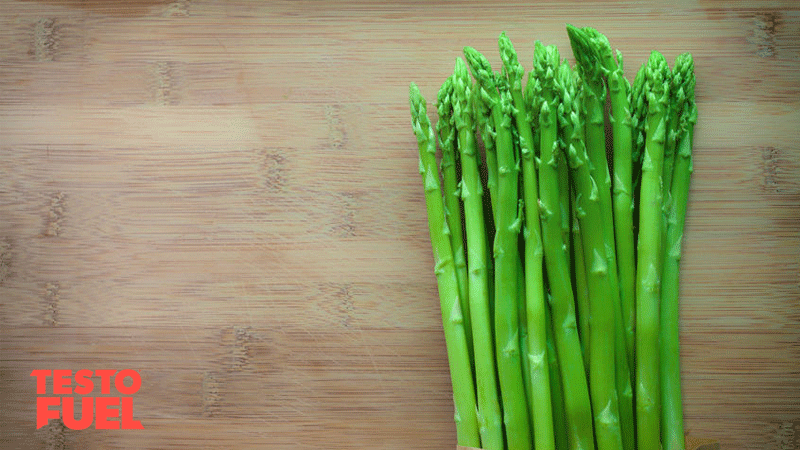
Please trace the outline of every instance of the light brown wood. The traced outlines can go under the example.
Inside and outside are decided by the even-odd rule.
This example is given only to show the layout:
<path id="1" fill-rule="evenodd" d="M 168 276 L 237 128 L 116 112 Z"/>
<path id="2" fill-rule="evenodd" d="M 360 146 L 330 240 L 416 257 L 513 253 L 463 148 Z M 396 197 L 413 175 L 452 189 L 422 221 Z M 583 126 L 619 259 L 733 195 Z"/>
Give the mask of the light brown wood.
<path id="1" fill-rule="evenodd" d="M 407 106 L 407 84 L 414 80 L 431 100 L 465 44 L 477 47 L 497 65 L 496 38 L 505 29 L 529 68 L 535 39 L 555 44 L 569 57 L 565 23 L 596 26 L 624 53 L 629 76 L 655 48 L 671 59 L 690 50 L 696 59 L 700 116 L 682 270 L 682 357 L 687 433 L 719 440 L 722 448 L 797 449 L 800 432 L 800 75 L 800 6 L 791 1 L 576 2 L 527 3 L 451 2 L 441 4 L 369 2 L 21 1 L 7 0 L 0 7 L 0 431 L 4 448 L 224 448 L 439 449 L 455 447 L 450 389 L 416 149 Z M 69 430 L 56 425 L 35 429 L 35 369 L 124 369 L 139 369 L 144 385 L 134 397 L 134 415 L 145 430 Z"/>

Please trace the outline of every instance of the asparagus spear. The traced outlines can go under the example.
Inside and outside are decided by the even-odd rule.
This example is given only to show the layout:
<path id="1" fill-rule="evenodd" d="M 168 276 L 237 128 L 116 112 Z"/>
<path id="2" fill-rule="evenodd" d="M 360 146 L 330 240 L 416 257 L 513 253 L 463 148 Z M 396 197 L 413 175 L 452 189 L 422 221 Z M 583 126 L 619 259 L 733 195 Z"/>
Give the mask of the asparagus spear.
<path id="1" fill-rule="evenodd" d="M 623 75 L 621 51 L 616 53 L 616 58 L 607 37 L 592 28 L 582 28 L 585 44 L 592 48 L 595 60 L 594 64 L 599 66 L 600 73 L 605 77 L 610 92 L 614 183 L 612 188 L 611 211 L 603 209 L 607 252 L 615 251 L 617 256 L 608 258 L 612 300 L 615 305 L 614 329 L 615 335 L 616 386 L 619 398 L 620 422 L 624 448 L 632 450 L 635 446 L 635 428 L 633 416 L 633 393 L 630 367 L 634 366 L 635 290 L 635 262 L 633 228 L 632 169 L 631 151 L 632 141 L 629 95 L 630 86 Z M 608 234 L 609 226 L 613 231 Z"/>
<path id="2" fill-rule="evenodd" d="M 603 226 L 601 230 L 607 249 L 608 267 L 615 304 L 619 304 L 619 290 L 611 194 L 611 181 L 607 157 L 605 139 L 604 105 L 606 97 L 600 51 L 611 47 L 606 45 L 608 39 L 591 27 L 578 28 L 567 24 L 567 31 L 580 75 L 584 83 L 584 90 L 582 106 L 585 117 L 585 141 L 590 163 L 590 172 L 598 184 L 600 205 L 603 216 Z"/>
<path id="3" fill-rule="evenodd" d="M 567 433 L 567 426 L 562 384 L 561 383 L 561 372 L 555 347 L 555 342 L 551 309 L 548 305 L 552 303 L 548 295 L 547 305 L 545 307 L 545 323 L 547 342 L 548 371 L 550 380 L 552 409 L 556 449 L 565 449 L 569 448 L 569 441 Z"/>
<path id="4" fill-rule="evenodd" d="M 584 107 L 589 117 L 586 136 L 592 175 L 600 185 L 599 195 L 603 225 L 602 232 L 606 248 L 612 305 L 614 311 L 613 332 L 615 355 L 615 381 L 619 402 L 621 429 L 624 447 L 631 450 L 634 446 L 633 391 L 630 369 L 634 359 L 634 328 L 635 322 L 634 303 L 635 293 L 631 187 L 629 180 L 631 138 L 626 86 L 621 67 L 617 62 L 607 38 L 596 30 L 589 27 L 577 29 L 568 25 L 568 31 L 581 72 L 588 80 Z M 610 81 L 612 97 L 612 136 L 615 166 L 614 200 L 612 202 L 608 163 L 605 153 L 604 128 L 602 118 L 604 101 L 606 93 L 603 76 Z"/>
<path id="5" fill-rule="evenodd" d="M 617 340 L 617 358 L 623 357 L 624 361 L 618 359 L 617 385 L 620 397 L 621 428 L 624 449 L 635 449 L 635 429 L 633 407 L 632 369 L 635 359 L 635 263 L 633 215 L 632 153 L 632 142 L 631 115 L 629 99 L 630 85 L 623 73 L 622 56 L 621 52 L 617 52 L 618 65 L 614 66 L 609 62 L 607 67 L 612 68 L 607 76 L 612 108 L 611 116 L 613 139 L 613 169 L 614 173 L 613 204 L 615 243 L 620 299 L 619 311 L 616 317 Z M 624 350 L 625 355 L 619 355 Z"/>
<path id="6" fill-rule="evenodd" d="M 472 87 L 467 67 L 459 57 L 456 62 L 453 80 L 453 95 L 452 99 L 453 117 L 458 133 L 458 146 L 460 157 L 462 176 L 460 193 L 463 201 L 467 244 L 467 252 L 469 272 L 469 288 L 470 310 L 472 314 L 478 411 L 482 446 L 483 450 L 503 450 L 504 442 L 500 407 L 494 361 L 495 361 L 489 304 L 489 288 L 485 222 L 482 200 L 483 195 L 477 159 L 477 147 L 474 130 L 473 111 L 470 101 Z"/>
<path id="7" fill-rule="evenodd" d="M 619 418 L 618 399 L 615 382 L 615 354 L 613 334 L 608 332 L 614 328 L 614 306 L 611 294 L 606 246 L 602 234 L 590 230 L 602 230 L 603 218 L 597 184 L 590 173 L 588 156 L 580 134 L 582 126 L 579 111 L 580 93 L 575 89 L 569 73 L 565 69 L 559 80 L 565 87 L 565 107 L 568 137 L 570 144 L 568 153 L 577 202 L 581 212 L 578 216 L 581 228 L 588 231 L 581 234 L 581 243 L 589 293 L 590 334 L 589 359 L 589 390 L 594 421 L 594 429 L 598 449 L 622 449 L 622 441 Z M 543 147 L 543 167 L 546 160 Z"/>
<path id="8" fill-rule="evenodd" d="M 632 180 L 634 196 L 640 191 L 641 173 L 641 165 L 644 153 L 645 145 L 645 126 L 647 110 L 646 94 L 645 89 L 646 69 L 647 65 L 643 64 L 637 73 L 632 84 L 629 99 L 631 110 L 632 150 L 631 154 L 632 164 Z M 634 228 L 634 239 L 637 239 L 639 204 L 634 200 L 633 220 Z M 636 241 L 633 249 L 636 251 Z"/>
<path id="9" fill-rule="evenodd" d="M 602 68 L 607 81 L 611 106 L 610 120 L 612 128 L 613 168 L 613 209 L 614 227 L 621 309 L 627 359 L 629 366 L 633 366 L 635 313 L 634 309 L 635 289 L 635 261 L 633 225 L 632 147 L 633 141 L 630 101 L 630 84 L 624 76 L 622 53 L 617 50 L 615 59 L 610 44 L 605 36 L 598 32 L 592 41 L 596 46 L 601 59 Z"/>
<path id="10" fill-rule="evenodd" d="M 443 84 L 438 93 L 437 101 L 438 119 L 436 123 L 437 136 L 441 153 L 440 167 L 442 175 L 442 186 L 444 193 L 445 216 L 450 232 L 450 240 L 454 255 L 460 302 L 467 339 L 467 344 L 471 363 L 474 367 L 473 343 L 468 294 L 467 265 L 464 244 L 464 232 L 462 226 L 462 215 L 458 189 L 458 179 L 456 165 L 456 129 L 453 125 L 453 107 L 452 103 L 453 87 L 453 77 L 451 76 Z"/>
<path id="11" fill-rule="evenodd" d="M 528 232 L 524 227 L 524 192 L 521 192 L 518 204 L 518 217 L 520 221 L 521 231 L 518 243 L 518 285 L 517 299 L 520 336 L 519 335 L 524 388 L 527 397 L 528 415 L 530 430 L 534 429 L 534 393 L 531 376 L 531 354 L 529 350 L 528 316 L 527 309 L 525 272 L 524 252 L 524 236 Z M 519 134 L 513 124 L 511 128 L 513 138 L 518 171 L 521 171 L 521 155 Z M 513 114 L 513 100 L 510 95 L 509 85 L 504 75 L 501 75 L 498 85 L 500 87 L 501 95 L 506 97 L 508 101 L 512 106 L 512 116 Z M 520 176 L 519 181 L 519 189 L 523 189 Z"/>
<path id="12" fill-rule="evenodd" d="M 497 162 L 495 146 L 496 133 L 491 108 L 481 97 L 481 89 L 472 89 L 471 102 L 474 112 L 474 121 L 479 132 L 484 145 L 486 164 L 486 185 L 489 191 L 491 218 L 492 222 L 496 220 L 496 214 L 497 168 Z"/>
<path id="13" fill-rule="evenodd" d="M 579 335 L 584 363 L 584 368 L 588 371 L 589 364 L 590 329 L 589 298 L 585 264 L 583 256 L 582 235 L 583 231 L 580 226 L 580 215 L 585 214 L 580 209 L 576 197 L 575 188 L 570 188 L 571 198 L 573 255 L 572 263 L 574 282 L 573 281 L 576 300 L 576 310 Z M 563 115 L 560 111 L 559 116 L 559 121 L 564 122 L 561 118 Z M 563 152 L 568 151 L 568 146 Z M 561 133 L 566 135 L 565 131 Z M 585 374 L 588 378 L 588 372 Z"/>
<path id="14" fill-rule="evenodd" d="M 663 270 L 661 304 L 661 351 L 662 441 L 664 450 L 683 450 L 685 446 L 681 394 L 679 348 L 679 267 L 683 234 L 692 166 L 692 153 L 694 126 L 697 119 L 697 110 L 694 98 L 694 88 L 695 80 L 692 56 L 688 53 L 677 56 L 673 78 L 682 93 L 677 96 L 684 100 L 680 113 L 677 151 L 671 183 L 672 208 L 669 216 L 665 251 L 666 257 Z"/>
<path id="15" fill-rule="evenodd" d="M 664 259 L 667 258 L 667 236 L 668 222 L 672 214 L 673 202 L 671 188 L 680 130 L 680 116 L 687 100 L 683 84 L 684 80 L 680 71 L 686 69 L 676 66 L 680 62 L 676 59 L 676 65 L 673 72 L 669 72 L 669 97 L 667 105 L 667 115 L 665 120 L 666 126 L 664 152 L 664 160 L 662 169 L 663 195 L 662 218 L 662 255 L 661 268 L 663 272 Z"/>
<path id="16" fill-rule="evenodd" d="M 458 284 L 455 272 L 454 259 L 444 212 L 444 207 L 435 156 L 436 144 L 433 129 L 428 118 L 426 102 L 417 85 L 411 82 L 409 96 L 413 130 L 417 138 L 420 160 L 420 171 L 423 181 L 434 260 L 434 270 L 437 280 L 454 400 L 456 432 L 459 445 L 474 447 L 480 447 L 479 430 L 476 411 L 475 389 L 472 378 L 463 320 L 458 293 Z"/>
<path id="17" fill-rule="evenodd" d="M 559 208 L 561 216 L 562 240 L 566 250 L 568 266 L 572 267 L 573 263 L 573 254 L 571 237 L 572 233 L 572 213 L 570 204 L 571 200 L 569 173 L 568 163 L 558 165 Z M 563 153 L 564 150 L 562 141 L 559 137 L 558 142 L 559 147 L 558 151 Z"/>
<path id="18" fill-rule="evenodd" d="M 479 133 L 484 146 L 485 164 L 480 165 L 481 182 L 489 191 L 489 196 L 483 196 L 484 216 L 486 237 L 487 263 L 489 281 L 489 301 L 490 317 L 494 318 L 494 283 L 490 280 L 494 280 L 493 253 L 493 244 L 495 236 L 495 218 L 497 171 L 496 153 L 494 149 L 496 134 L 494 130 L 494 124 L 491 114 L 491 108 L 481 99 L 481 90 L 473 86 L 470 90 L 470 104 L 472 108 L 475 128 L 474 132 Z M 482 161 L 478 156 L 479 165 Z"/>
<path id="19" fill-rule="evenodd" d="M 518 237 L 520 226 L 517 210 L 518 196 L 518 169 L 511 132 L 511 105 L 507 98 L 499 94 L 496 84 L 496 77 L 485 57 L 472 47 L 464 47 L 464 54 L 476 83 L 476 89 L 480 89 L 482 99 L 490 105 L 496 133 L 497 172 L 498 176 L 494 257 L 495 265 L 495 335 L 497 364 L 507 441 L 509 450 L 522 449 L 527 450 L 531 449 L 531 441 L 526 396 L 522 374 L 519 334 L 519 313 L 517 303 L 518 281 Z"/>
<path id="20" fill-rule="evenodd" d="M 646 138 L 641 180 L 636 297 L 636 400 L 637 446 L 639 450 L 660 450 L 659 322 L 659 313 L 661 274 L 661 238 L 663 197 L 662 188 L 662 175 L 668 95 L 668 65 L 663 55 L 655 51 L 650 54 L 645 74 L 645 88 L 647 103 L 647 113 L 645 126 Z"/>
<path id="21" fill-rule="evenodd" d="M 540 212 L 538 202 L 537 176 L 534 161 L 534 141 L 527 107 L 522 90 L 522 79 L 524 71 L 511 41 L 506 34 L 502 33 L 499 38 L 500 53 L 508 79 L 514 110 L 514 119 L 519 136 L 522 169 L 525 228 L 524 239 L 524 277 L 525 299 L 528 337 L 527 341 L 529 369 L 527 376 L 530 380 L 531 413 L 535 448 L 542 450 L 555 449 L 555 443 L 551 391 L 547 358 L 547 337 L 545 319 L 545 310 L 542 236 L 539 220 Z"/>
<path id="22" fill-rule="evenodd" d="M 678 57 L 673 70 L 670 74 L 669 81 L 670 96 L 668 104 L 668 113 L 666 121 L 667 127 L 665 144 L 664 161 L 662 170 L 664 186 L 664 191 L 665 197 L 670 193 L 671 189 L 672 177 L 679 140 L 680 126 L 681 128 L 680 117 L 686 100 L 685 96 L 684 83 L 686 81 L 682 76 L 681 70 L 686 69 L 678 66 L 680 62 Z"/>

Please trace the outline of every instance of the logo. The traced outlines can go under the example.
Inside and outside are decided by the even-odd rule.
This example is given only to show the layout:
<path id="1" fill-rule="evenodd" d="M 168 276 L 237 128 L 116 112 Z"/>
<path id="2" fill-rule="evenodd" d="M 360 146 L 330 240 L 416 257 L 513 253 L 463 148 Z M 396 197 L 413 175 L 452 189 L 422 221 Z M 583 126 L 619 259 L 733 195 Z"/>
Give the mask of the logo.
<path id="1" fill-rule="evenodd" d="M 61 419 L 65 427 L 75 430 L 87 429 L 94 423 L 95 429 L 143 429 L 141 422 L 133 418 L 133 395 L 137 393 L 143 383 L 140 374 L 133 369 L 115 370 L 93 370 L 82 369 L 73 374 L 71 370 L 33 370 L 30 375 L 36 379 L 37 406 L 36 411 L 37 429 L 47 426 L 50 419 Z M 48 386 L 50 386 L 52 395 L 48 395 Z M 126 379 L 130 380 L 129 385 L 125 384 Z"/>

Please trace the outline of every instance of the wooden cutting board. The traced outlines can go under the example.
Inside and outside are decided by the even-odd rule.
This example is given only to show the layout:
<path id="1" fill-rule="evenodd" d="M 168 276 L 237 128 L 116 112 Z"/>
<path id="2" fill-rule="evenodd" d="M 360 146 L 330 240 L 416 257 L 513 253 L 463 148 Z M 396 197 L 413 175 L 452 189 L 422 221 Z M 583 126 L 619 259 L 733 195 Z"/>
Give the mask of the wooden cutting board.
<path id="1" fill-rule="evenodd" d="M 495 4 L 491 2 L 213 2 L 200 0 L 109 2 L 99 0 L 7 1 L 0 10 L 0 419 L 3 449 L 221 448 L 449 449 L 455 446 L 450 389 L 415 142 L 408 113 L 407 86 L 413 80 L 431 100 L 465 44 L 478 48 L 499 65 L 495 38 L 505 29 L 529 68 L 535 40 L 556 44 L 569 57 L 565 23 L 595 26 L 624 52 L 629 78 L 654 48 L 671 60 L 685 50 L 695 55 L 700 116 L 682 270 L 682 358 L 687 432 L 720 440 L 723 449 L 798 449 L 800 425 L 800 4 L 788 1 L 590 2 L 569 1 Z M 133 397 L 133 414 L 144 430 L 71 430 L 56 424 L 35 429 L 36 385 L 32 370 L 139 370 L 143 386 Z"/>

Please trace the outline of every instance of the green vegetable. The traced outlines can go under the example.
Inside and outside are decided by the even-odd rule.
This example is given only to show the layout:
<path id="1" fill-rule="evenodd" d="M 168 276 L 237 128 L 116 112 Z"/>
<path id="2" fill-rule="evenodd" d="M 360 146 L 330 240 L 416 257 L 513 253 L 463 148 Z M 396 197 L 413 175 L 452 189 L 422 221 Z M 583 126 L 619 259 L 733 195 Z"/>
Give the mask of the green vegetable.
<path id="1" fill-rule="evenodd" d="M 532 129 L 529 120 L 528 108 L 522 92 L 522 79 L 524 70 L 518 59 L 515 49 L 506 34 L 502 33 L 499 39 L 500 54 L 509 83 L 514 112 L 514 120 L 518 132 L 521 158 L 524 213 L 525 222 L 524 243 L 524 279 L 527 331 L 527 352 L 525 356 L 529 363 L 528 377 L 530 381 L 531 413 L 535 448 L 542 450 L 555 449 L 555 442 L 549 371 L 547 359 L 547 338 L 545 318 L 545 295 L 544 286 L 542 234 L 539 221 L 540 213 L 538 198 L 537 175 L 534 163 L 534 145 Z"/>
<path id="2" fill-rule="evenodd" d="M 667 111 L 669 96 L 669 71 L 666 60 L 661 53 L 654 51 L 650 56 L 646 70 L 645 88 L 647 103 L 647 112 L 645 128 L 646 138 L 642 169 L 640 200 L 636 297 L 636 392 L 637 449 L 642 450 L 661 450 L 660 439 L 659 324 L 661 265 L 661 239 L 663 197 L 662 188 L 662 177 Z"/>
<path id="3" fill-rule="evenodd" d="M 567 426 L 562 384 L 561 383 L 561 372 L 555 348 L 552 315 L 549 307 L 545 307 L 545 321 L 547 345 L 548 368 L 551 390 L 551 399 L 554 429 L 556 449 L 567 449 L 569 445 L 569 440 L 567 434 Z M 548 305 L 551 301 L 548 297 Z"/>
<path id="4" fill-rule="evenodd" d="M 578 329 L 584 363 L 584 367 L 588 372 L 589 362 L 589 354 L 590 324 L 588 283 L 587 285 L 585 263 L 583 258 L 582 231 L 580 225 L 579 215 L 582 214 L 578 206 L 575 190 L 570 188 L 571 194 L 572 231 L 573 259 L 572 257 L 573 282 L 576 300 L 576 312 L 578 323 Z M 568 132 L 562 131 L 563 135 Z M 565 153 L 569 149 L 564 149 Z"/>
<path id="5" fill-rule="evenodd" d="M 616 250 L 611 193 L 611 179 L 608 164 L 606 148 L 604 105 L 606 98 L 606 91 L 603 76 L 603 53 L 610 52 L 610 47 L 605 36 L 590 27 L 578 28 L 567 24 L 567 30 L 583 85 L 582 105 L 585 125 L 585 144 L 590 163 L 590 172 L 598 186 L 598 192 L 602 216 L 602 230 L 606 251 L 612 293 L 615 305 L 619 303 L 619 289 L 616 256 Z"/>
<path id="6" fill-rule="evenodd" d="M 607 38 L 593 28 L 566 26 L 576 64 L 562 60 L 557 48 L 535 40 L 533 66 L 524 85 L 525 70 L 508 36 L 502 32 L 498 40 L 502 70 L 493 73 L 487 57 L 465 46 L 452 74 L 438 90 L 436 135 L 427 116 L 425 101 L 416 85 L 410 85 L 411 122 L 417 138 L 453 393 L 458 443 L 490 450 L 571 449 L 684 450 L 679 349 L 679 267 L 691 172 L 694 129 L 696 120 L 694 63 L 690 54 L 679 55 L 671 72 L 663 55 L 654 50 L 631 84 L 624 76 L 621 51 L 614 52 Z M 437 143 L 442 158 L 437 168 Z"/>
<path id="7" fill-rule="evenodd" d="M 571 269 L 562 232 L 558 166 L 564 163 L 558 140 L 558 128 L 557 115 L 559 102 L 556 93 L 558 88 L 556 79 L 557 75 L 564 75 L 560 71 L 560 56 L 555 46 L 545 46 L 537 40 L 534 49 L 534 69 L 538 83 L 535 103 L 539 110 L 540 150 L 539 181 L 540 218 L 542 226 L 546 270 L 551 293 L 552 316 L 555 345 L 560 365 L 569 447 L 575 449 L 594 449 L 591 412 L 588 388 L 575 316 L 575 303 L 571 280 Z M 570 101 L 570 96 L 564 96 L 565 101 Z M 580 132 L 573 130 L 573 135 Z"/>
<path id="8" fill-rule="evenodd" d="M 479 447 L 480 443 L 474 385 L 472 379 L 466 335 L 460 303 L 453 253 L 449 237 L 450 232 L 445 219 L 444 206 L 435 157 L 436 145 L 433 129 L 427 116 L 427 108 L 425 100 L 416 84 L 410 83 L 410 105 L 413 129 L 418 142 L 420 163 L 419 167 L 423 182 L 434 261 L 434 270 L 437 280 L 454 400 L 456 427 L 459 445 Z"/>
<path id="9" fill-rule="evenodd" d="M 493 342 L 489 296 L 487 241 L 482 198 L 483 192 L 478 165 L 478 150 L 474 132 L 473 111 L 470 101 L 472 86 L 467 68 L 462 59 L 458 58 L 456 62 L 453 81 L 453 94 L 452 99 L 453 117 L 458 133 L 458 145 L 460 157 L 462 176 L 460 192 L 464 207 L 469 275 L 469 297 L 473 331 L 478 412 L 482 446 L 483 450 L 504 450 L 503 429 L 495 369 L 495 355 Z"/>
<path id="10" fill-rule="evenodd" d="M 602 62 L 608 85 L 611 108 L 610 120 L 612 128 L 613 182 L 613 209 L 614 227 L 622 319 L 628 364 L 633 367 L 635 316 L 635 260 L 633 214 L 632 154 L 633 138 L 630 99 L 630 84 L 624 76 L 622 54 L 617 50 L 616 61 L 612 55 L 610 44 L 604 39 Z"/>
<path id="11" fill-rule="evenodd" d="M 500 95 L 497 84 L 498 78 L 484 56 L 471 47 L 464 47 L 464 54 L 476 83 L 476 89 L 480 89 L 482 99 L 490 105 L 496 133 L 495 146 L 497 158 L 496 228 L 494 253 L 495 281 L 495 335 L 497 366 L 503 409 L 506 438 L 509 450 L 524 449 L 531 449 L 531 437 L 521 361 L 518 296 L 518 272 L 519 268 L 518 239 L 521 224 L 518 215 L 518 168 L 511 131 L 511 102 L 507 95 Z"/>
<path id="12" fill-rule="evenodd" d="M 496 222 L 496 214 L 495 207 L 497 203 L 496 195 L 497 189 L 497 160 L 495 146 L 496 132 L 491 108 L 481 96 L 481 89 L 472 89 L 471 102 L 474 112 L 474 120 L 484 145 L 486 164 L 486 185 L 489 191 L 490 197 L 490 202 L 491 220 Z"/>
<path id="13" fill-rule="evenodd" d="M 623 74 L 621 52 L 614 53 L 606 36 L 591 28 L 583 28 L 587 44 L 593 49 L 594 63 L 605 78 L 608 87 L 611 107 L 609 119 L 612 129 L 613 180 L 610 212 L 607 207 L 608 199 L 604 198 L 604 223 L 609 264 L 612 300 L 615 305 L 614 330 L 616 372 L 615 376 L 620 410 L 620 423 L 624 448 L 633 450 L 635 446 L 632 379 L 630 369 L 634 365 L 635 291 L 635 263 L 633 219 L 632 156 L 632 137 L 629 96 L 630 86 Z"/>
<path id="14" fill-rule="evenodd" d="M 565 127 L 569 141 L 568 154 L 576 196 L 579 220 L 581 229 L 581 246 L 588 290 L 590 323 L 589 330 L 591 346 L 589 346 L 589 383 L 595 435 L 599 449 L 622 449 L 618 402 L 615 383 L 614 348 L 613 332 L 614 326 L 614 310 L 612 302 L 606 250 L 602 232 L 603 222 L 598 186 L 590 172 L 590 161 L 581 135 L 583 126 L 579 112 L 582 92 L 577 89 L 573 78 L 564 73 L 560 79 L 567 91 L 565 98 Z"/>
<path id="15" fill-rule="evenodd" d="M 632 148 L 631 152 L 632 166 L 632 180 L 634 196 L 636 197 L 640 190 L 641 172 L 641 165 L 644 154 L 645 142 L 645 127 L 647 110 L 646 91 L 645 92 L 646 69 L 647 65 L 643 64 L 637 73 L 632 84 L 629 99 L 631 110 Z M 634 202 L 634 227 L 638 227 L 638 212 L 639 208 L 637 202 Z M 634 239 L 638 238 L 634 233 Z"/>
<path id="16" fill-rule="evenodd" d="M 692 166 L 692 154 L 694 127 L 697 119 L 697 109 L 694 98 L 695 77 L 693 59 L 689 53 L 678 55 L 673 72 L 673 81 L 678 87 L 673 103 L 680 112 L 679 129 L 677 135 L 678 141 L 671 186 L 672 206 L 667 224 L 666 245 L 665 250 L 666 256 L 663 269 L 661 300 L 661 386 L 662 406 L 661 421 L 663 450 L 681 450 L 685 449 L 680 379 L 679 344 L 679 266 Z M 682 104 L 675 102 L 682 100 Z"/>
<path id="17" fill-rule="evenodd" d="M 439 91 L 437 99 L 437 108 L 439 117 L 436 123 L 436 127 L 441 155 L 440 169 L 442 174 L 445 209 L 445 215 L 450 233 L 450 240 L 453 251 L 459 290 L 459 295 L 471 364 L 474 360 L 472 348 L 473 344 L 469 305 L 467 271 L 462 220 L 461 203 L 459 199 L 458 182 L 456 163 L 456 129 L 453 125 L 453 107 L 452 103 L 453 87 L 452 75 L 444 82 Z"/>
<path id="18" fill-rule="evenodd" d="M 622 448 L 621 438 L 622 434 L 619 415 L 619 398 L 624 402 L 630 402 L 630 377 L 627 365 L 628 355 L 624 344 L 625 332 L 622 317 L 622 306 L 617 264 L 614 219 L 611 195 L 611 181 L 606 153 L 604 111 L 606 91 L 603 74 L 608 72 L 603 63 L 616 65 L 607 38 L 591 27 L 579 28 L 568 25 L 567 30 L 581 76 L 584 80 L 583 109 L 586 119 L 586 146 L 590 165 L 589 172 L 597 186 L 598 214 L 592 226 L 600 230 L 604 249 L 607 291 L 600 291 L 596 293 L 605 296 L 604 307 L 610 314 L 608 327 L 599 333 L 594 326 L 590 330 L 590 379 L 598 438 L 598 448 Z M 612 379 L 615 398 L 614 404 L 617 423 L 602 427 L 598 426 L 599 415 L 607 413 L 606 402 L 600 402 L 595 398 L 610 399 L 609 392 L 599 392 L 600 389 L 612 389 L 608 386 L 600 387 L 608 378 Z M 589 278 L 597 262 L 588 259 L 586 235 L 584 235 L 584 260 Z M 595 321 L 596 295 L 592 295 L 592 289 L 598 282 L 589 282 L 592 322 L 600 321 L 599 316 Z M 603 362 L 597 361 L 594 356 L 601 357 L 599 347 L 608 347 L 608 353 L 602 353 Z M 623 418 L 626 427 L 632 431 L 632 416 Z M 595 377 L 600 377 L 603 383 L 596 382 Z M 604 342 L 595 342 L 596 337 Z"/>

